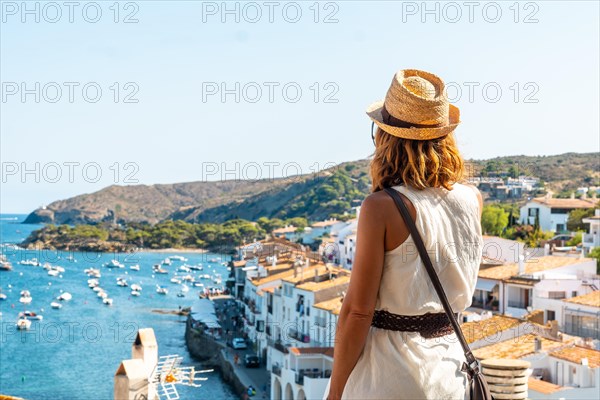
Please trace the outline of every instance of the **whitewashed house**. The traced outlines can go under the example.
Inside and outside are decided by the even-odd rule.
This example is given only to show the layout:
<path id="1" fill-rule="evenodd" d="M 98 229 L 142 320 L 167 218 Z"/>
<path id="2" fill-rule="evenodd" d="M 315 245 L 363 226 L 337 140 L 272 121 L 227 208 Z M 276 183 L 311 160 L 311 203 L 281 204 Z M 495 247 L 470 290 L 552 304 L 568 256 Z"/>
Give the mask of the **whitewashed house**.
<path id="1" fill-rule="evenodd" d="M 579 258 L 563 256 L 549 255 L 550 256 L 533 257 L 525 260 L 521 257 L 519 262 L 482 268 L 479 271 L 476 289 L 486 293 L 486 304 L 497 304 L 497 309 L 491 310 L 517 317 L 527 314 L 529 310 L 534 309 L 534 288 L 540 288 L 536 293 L 547 293 L 552 291 L 548 289 L 558 281 L 567 288 L 573 288 L 568 292 L 568 297 L 573 296 L 573 292 L 579 294 L 585 286 L 585 282 L 596 278 L 596 260 L 589 258 Z M 538 302 L 542 302 L 541 297 Z M 592 290 L 591 286 L 588 290 Z"/>
<path id="2" fill-rule="evenodd" d="M 270 398 L 274 400 L 289 399 L 299 400 L 314 399 L 322 399 L 333 367 L 333 347 L 290 347 L 288 353 L 286 353 L 282 361 L 282 365 L 272 370 L 271 379 L 271 394 Z"/>
<path id="3" fill-rule="evenodd" d="M 582 241 L 583 250 L 585 255 L 589 254 L 590 251 L 595 247 L 600 247 L 600 209 L 595 209 L 594 216 L 587 218 L 583 218 L 582 222 L 590 225 L 588 233 L 583 234 Z"/>
<path id="4" fill-rule="evenodd" d="M 545 197 L 535 198 L 526 203 L 520 210 L 520 222 L 523 224 L 529 224 L 533 225 L 537 215 L 539 218 L 539 223 L 542 230 L 555 232 L 559 233 L 567 230 L 567 223 L 569 212 L 578 209 L 586 209 L 593 208 L 597 201 L 596 199 L 586 199 L 588 198 L 577 199 L 573 197 L 568 199 L 553 198 L 550 192 Z"/>

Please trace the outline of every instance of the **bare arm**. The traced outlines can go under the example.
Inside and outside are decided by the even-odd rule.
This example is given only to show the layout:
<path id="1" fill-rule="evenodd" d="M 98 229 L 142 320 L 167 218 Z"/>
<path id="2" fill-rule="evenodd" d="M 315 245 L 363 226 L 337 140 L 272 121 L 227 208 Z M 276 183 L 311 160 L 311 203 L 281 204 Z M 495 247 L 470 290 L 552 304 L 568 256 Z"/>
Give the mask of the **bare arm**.
<path id="1" fill-rule="evenodd" d="M 347 294 L 344 299 L 339 317 L 336 335 L 334 361 L 328 400 L 340 399 L 349 376 L 356 364 L 364 347 L 374 311 L 383 268 L 385 232 L 385 221 L 383 214 L 382 197 L 377 195 L 371 195 L 362 203 L 357 232 L 357 245 L 355 261 Z"/>

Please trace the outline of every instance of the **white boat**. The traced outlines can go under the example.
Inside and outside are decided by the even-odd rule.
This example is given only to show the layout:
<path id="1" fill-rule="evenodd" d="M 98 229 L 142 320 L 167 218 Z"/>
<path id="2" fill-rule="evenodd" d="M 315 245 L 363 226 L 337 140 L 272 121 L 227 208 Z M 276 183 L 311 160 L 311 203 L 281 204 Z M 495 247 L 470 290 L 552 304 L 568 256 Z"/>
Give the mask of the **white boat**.
<path id="1" fill-rule="evenodd" d="M 131 286 L 131 290 L 134 291 L 142 292 L 140 291 L 142 291 L 142 287 L 140 285 L 136 284 L 132 284 Z"/>
<path id="2" fill-rule="evenodd" d="M 191 270 L 189 266 L 183 265 L 181 266 L 180 266 L 177 270 L 181 272 L 191 272 Z"/>
<path id="3" fill-rule="evenodd" d="M 29 320 L 36 320 L 40 321 L 43 320 L 43 316 L 30 311 L 23 311 L 25 312 L 20 312 L 18 316 L 20 318 L 25 318 Z"/>
<path id="4" fill-rule="evenodd" d="M 158 286 L 157 284 L 157 290 L 156 290 L 158 294 L 162 294 L 164 295 L 168 294 L 168 289 L 164 287 Z"/>
<path id="5" fill-rule="evenodd" d="M 193 265 L 188 267 L 192 270 L 200 271 L 204 269 L 203 268 L 202 264 L 197 264 L 199 265 Z"/>
<path id="6" fill-rule="evenodd" d="M 110 268 L 124 268 L 125 266 L 117 260 L 114 259 L 108 262 L 109 263 L 104 264 L 105 267 Z"/>
<path id="7" fill-rule="evenodd" d="M 163 260 L 162 263 L 163 265 L 167 265 L 167 266 L 171 265 L 172 262 L 171 261 L 169 258 L 167 258 Z"/>
<path id="8" fill-rule="evenodd" d="M 141 291 L 133 290 L 131 291 L 131 295 L 136 297 L 140 296 L 141 293 L 139 292 Z"/>
<path id="9" fill-rule="evenodd" d="M 71 293 L 65 292 L 63 293 L 57 297 L 57 300 L 62 301 L 70 301 L 72 299 L 72 295 L 70 294 Z"/>
<path id="10" fill-rule="evenodd" d="M 126 280 L 122 278 L 118 278 L 117 281 L 117 285 L 123 287 L 127 287 L 128 285 L 128 284 Z"/>
<path id="11" fill-rule="evenodd" d="M 103 291 L 103 290 L 100 286 L 96 286 L 92 288 L 94 290 L 92 291 L 99 292 Z"/>
<path id="12" fill-rule="evenodd" d="M 182 280 L 188 282 L 193 282 L 194 280 L 193 276 L 189 275 L 187 275 L 183 277 Z"/>
<path id="13" fill-rule="evenodd" d="M 108 297 L 108 294 L 105 292 L 100 292 L 96 295 L 100 298 L 104 299 Z"/>
<path id="14" fill-rule="evenodd" d="M 62 308 L 62 304 L 57 302 L 53 302 L 50 304 L 53 309 L 60 309 Z"/>
<path id="15" fill-rule="evenodd" d="M 169 271 L 165 270 L 159 266 L 154 266 L 153 268 L 153 272 L 157 274 L 168 274 L 168 272 Z"/>
<path id="16" fill-rule="evenodd" d="M 25 318 L 19 318 L 17 321 L 16 325 L 17 329 L 22 330 L 26 330 L 30 329 L 32 322 L 29 320 Z"/>
<path id="17" fill-rule="evenodd" d="M 113 299 L 109 298 L 104 298 L 103 301 L 104 304 L 110 306 L 113 304 Z"/>
<path id="18" fill-rule="evenodd" d="M 182 256 L 178 255 L 174 255 L 167 258 L 171 261 L 176 261 L 187 262 L 188 260 L 188 259 Z"/>
<path id="19" fill-rule="evenodd" d="M 0 293 L 0 300 L 6 300 L 7 296 L 6 294 L 2 293 Z"/>
<path id="20" fill-rule="evenodd" d="M 59 266 L 56 266 L 52 267 L 52 269 L 62 273 L 66 271 L 65 270 L 63 267 Z"/>
<path id="21" fill-rule="evenodd" d="M 186 293 L 189 291 L 189 287 L 187 285 L 183 284 L 181 288 L 181 292 Z"/>
<path id="22" fill-rule="evenodd" d="M 194 286 L 197 287 L 204 287 L 204 284 L 200 282 L 194 282 Z"/>
<path id="23" fill-rule="evenodd" d="M 174 277 L 170 279 L 170 283 L 171 282 L 175 284 L 181 284 L 181 280 L 175 277 Z"/>
<path id="24" fill-rule="evenodd" d="M 19 264 L 22 265 L 37 266 L 41 266 L 41 263 L 35 258 L 34 258 L 30 260 L 23 260 L 19 261 Z"/>
<path id="25" fill-rule="evenodd" d="M 140 266 L 136 264 L 137 265 L 134 265 L 130 266 L 130 269 L 136 271 L 140 271 Z"/>
<path id="26" fill-rule="evenodd" d="M 98 279 L 93 278 L 95 279 L 89 279 L 88 282 L 88 287 L 93 288 L 99 285 L 99 283 Z"/>
<path id="27" fill-rule="evenodd" d="M 183 292 L 178 292 L 177 295 L 177 297 L 185 297 L 185 293 Z"/>
<path id="28" fill-rule="evenodd" d="M 50 270 L 46 273 L 50 276 L 56 277 L 57 276 L 60 274 L 58 270 L 52 269 Z"/>
<path id="29" fill-rule="evenodd" d="M 20 303 L 25 304 L 30 304 L 32 300 L 32 297 L 28 296 L 22 296 L 19 300 Z"/>
<path id="30" fill-rule="evenodd" d="M 0 271 L 10 271 L 12 270 L 12 266 L 9 261 L 3 260 L 1 261 L 0 262 Z"/>

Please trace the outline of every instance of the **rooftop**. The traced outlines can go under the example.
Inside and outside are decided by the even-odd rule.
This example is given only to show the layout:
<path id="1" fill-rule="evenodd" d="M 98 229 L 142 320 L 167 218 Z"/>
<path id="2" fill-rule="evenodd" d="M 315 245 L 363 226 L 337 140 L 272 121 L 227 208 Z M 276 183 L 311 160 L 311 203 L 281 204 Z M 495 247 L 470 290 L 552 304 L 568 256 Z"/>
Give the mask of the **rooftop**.
<path id="1" fill-rule="evenodd" d="M 349 283 L 350 279 L 350 275 L 339 276 L 334 278 L 323 281 L 317 282 L 313 281 L 309 281 L 301 284 L 297 286 L 297 289 L 305 290 L 314 292 L 325 289 Z"/>
<path id="2" fill-rule="evenodd" d="M 321 221 L 311 224 L 311 227 L 324 227 L 333 225 L 339 222 L 341 221 L 339 221 L 334 219 L 330 219 L 330 220 Z"/>
<path id="3" fill-rule="evenodd" d="M 341 309 L 343 298 L 342 296 L 339 296 L 328 300 L 314 304 L 314 307 L 317 308 L 327 311 L 331 312 L 335 315 L 339 315 Z"/>
<path id="4" fill-rule="evenodd" d="M 548 350 L 563 346 L 566 343 L 549 339 L 533 334 L 528 334 L 519 337 L 499 342 L 473 350 L 475 357 L 482 360 L 490 358 L 511 359 L 518 359 L 529 355 L 535 353 L 534 340 L 537 336 L 541 340 L 542 350 Z"/>
<path id="5" fill-rule="evenodd" d="M 509 329 L 518 325 L 522 322 L 519 319 L 501 315 L 495 315 L 490 318 L 484 320 L 468 322 L 461 324 L 462 331 L 468 343 L 472 343 L 487 337 L 494 337 L 499 332 Z"/>
<path id="6" fill-rule="evenodd" d="M 575 345 L 571 345 L 553 351 L 549 353 L 550 356 L 575 363 L 580 365 L 583 359 L 587 359 L 590 368 L 598 368 L 600 365 L 600 351 L 585 347 Z"/>
<path id="7" fill-rule="evenodd" d="M 294 271 L 293 267 L 292 269 L 288 269 L 284 271 L 272 274 L 269 274 L 269 275 L 265 277 L 261 277 L 253 279 L 250 279 L 251 284 L 255 286 L 259 286 L 268 283 L 283 279 L 289 276 L 293 276 L 294 272 Z"/>
<path id="8" fill-rule="evenodd" d="M 597 201 L 593 199 L 585 199 L 565 198 L 567 199 L 559 198 L 554 198 L 538 197 L 540 198 L 535 198 L 531 201 L 533 202 L 545 205 L 551 208 L 593 208 Z"/>
<path id="9" fill-rule="evenodd" d="M 304 347 L 300 348 L 296 347 L 290 347 L 289 350 L 291 353 L 297 356 L 299 355 L 314 354 L 322 354 L 330 357 L 334 357 L 333 356 L 334 347 Z"/>
<path id="10" fill-rule="evenodd" d="M 287 226 L 285 227 L 280 228 L 273 230 L 273 234 L 291 233 L 295 232 L 298 229 L 294 226 Z"/>
<path id="11" fill-rule="evenodd" d="M 594 291 L 587 294 L 574 297 L 563 300 L 566 302 L 583 305 L 595 307 L 600 308 L 600 291 Z"/>
<path id="12" fill-rule="evenodd" d="M 315 276 L 315 271 L 316 269 L 319 276 L 326 274 L 328 272 L 328 268 L 333 273 L 335 273 L 337 269 L 334 267 L 326 267 L 325 264 L 319 263 L 317 264 L 310 264 L 308 268 L 304 267 L 299 269 L 299 270 L 295 277 L 293 274 L 289 276 L 284 279 L 285 282 L 297 284 L 302 281 L 306 280 L 311 279 Z"/>
<path id="13" fill-rule="evenodd" d="M 532 377 L 528 378 L 528 389 L 544 394 L 552 394 L 558 391 L 566 389 L 562 386 L 561 386 Z"/>
<path id="14" fill-rule="evenodd" d="M 580 258 L 561 256 L 543 256 L 526 260 L 524 264 L 525 270 L 525 274 L 530 274 L 554 269 L 577 264 L 592 260 L 589 258 Z M 509 264 L 481 269 L 478 274 L 478 278 L 483 278 L 497 280 L 506 280 L 514 276 L 518 275 L 518 264 L 516 263 Z"/>

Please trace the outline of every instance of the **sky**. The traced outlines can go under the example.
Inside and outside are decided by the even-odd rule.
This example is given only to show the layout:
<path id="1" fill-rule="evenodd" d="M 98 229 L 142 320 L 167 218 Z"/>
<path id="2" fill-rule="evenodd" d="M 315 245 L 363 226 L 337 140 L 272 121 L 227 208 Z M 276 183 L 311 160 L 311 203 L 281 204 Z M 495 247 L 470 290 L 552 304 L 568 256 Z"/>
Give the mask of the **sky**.
<path id="1" fill-rule="evenodd" d="M 370 157 L 373 150 L 366 108 L 371 102 L 383 99 L 395 72 L 408 67 L 433 72 L 445 80 L 450 100 L 461 109 L 461 123 L 455 134 L 464 157 L 480 159 L 516 154 L 537 155 L 599 151 L 599 3 L 595 1 L 477 2 L 393 2 L 389 1 L 287 2 L 259 2 L 139 1 L 111 2 L 28 2 L 2 1 L 0 32 L 0 148 L 1 166 L 0 213 L 26 213 L 52 201 L 95 191 L 112 184 L 126 185 L 231 179 L 254 179 L 317 172 L 337 163 Z"/>

